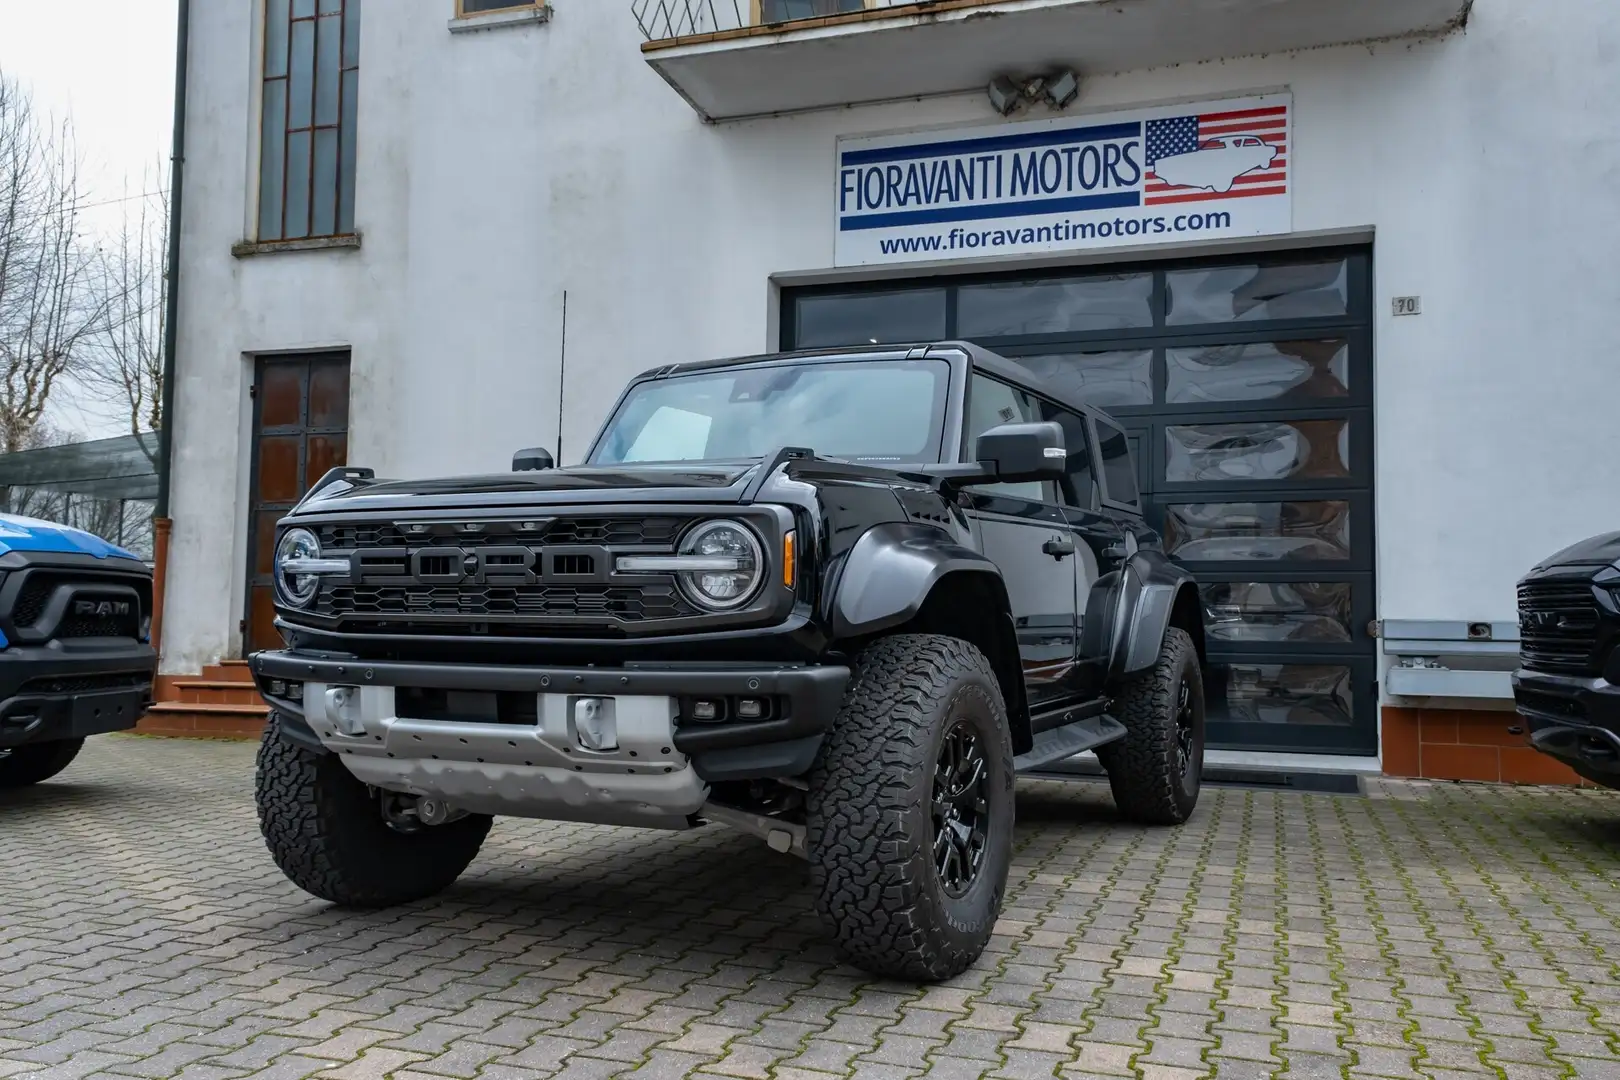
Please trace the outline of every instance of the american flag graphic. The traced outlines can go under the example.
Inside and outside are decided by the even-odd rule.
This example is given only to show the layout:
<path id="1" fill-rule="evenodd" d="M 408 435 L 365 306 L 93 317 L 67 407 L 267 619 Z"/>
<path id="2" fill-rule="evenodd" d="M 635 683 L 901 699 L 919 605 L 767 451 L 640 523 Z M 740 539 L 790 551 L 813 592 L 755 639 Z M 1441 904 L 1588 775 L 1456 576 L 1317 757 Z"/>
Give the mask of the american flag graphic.
<path id="1" fill-rule="evenodd" d="M 1288 105 L 1152 120 L 1146 124 L 1146 180 L 1144 204 L 1153 205 L 1288 194 L 1287 162 Z M 1212 157 L 1231 156 L 1233 170 L 1230 191 L 1171 184 L 1157 174 L 1154 167 L 1160 160 L 1201 151 L 1219 152 Z M 1267 153 L 1252 142 L 1256 139 L 1277 149 L 1269 164 L 1250 164 Z M 1219 174 L 1220 162 L 1212 161 L 1208 164 Z"/>

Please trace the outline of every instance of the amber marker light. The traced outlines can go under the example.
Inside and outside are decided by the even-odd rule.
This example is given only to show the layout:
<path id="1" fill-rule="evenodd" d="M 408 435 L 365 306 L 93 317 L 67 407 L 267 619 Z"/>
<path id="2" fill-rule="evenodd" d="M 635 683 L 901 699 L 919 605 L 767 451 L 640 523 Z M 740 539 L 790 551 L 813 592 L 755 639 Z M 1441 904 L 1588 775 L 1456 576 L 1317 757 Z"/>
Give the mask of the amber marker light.
<path id="1" fill-rule="evenodd" d="M 784 534 L 782 545 L 783 567 L 783 584 L 790 589 L 795 588 L 796 578 L 796 532 L 790 530 Z"/>

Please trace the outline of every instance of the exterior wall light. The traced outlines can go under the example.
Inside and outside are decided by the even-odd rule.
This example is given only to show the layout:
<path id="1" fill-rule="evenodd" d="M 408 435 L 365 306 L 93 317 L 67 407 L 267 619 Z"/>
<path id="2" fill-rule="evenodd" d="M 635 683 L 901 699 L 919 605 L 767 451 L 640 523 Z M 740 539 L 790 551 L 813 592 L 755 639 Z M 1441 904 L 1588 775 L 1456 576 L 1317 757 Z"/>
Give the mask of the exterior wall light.
<path id="1" fill-rule="evenodd" d="M 987 85 L 987 94 L 993 107 L 1000 116 L 1009 116 L 1020 106 L 1021 89 L 1007 76 L 997 76 Z"/>
<path id="2" fill-rule="evenodd" d="M 1064 70 L 1046 78 L 1044 85 L 1044 90 L 1047 101 L 1053 108 L 1061 110 L 1065 108 L 1076 100 L 1080 91 L 1080 83 L 1078 75 L 1073 70 Z"/>

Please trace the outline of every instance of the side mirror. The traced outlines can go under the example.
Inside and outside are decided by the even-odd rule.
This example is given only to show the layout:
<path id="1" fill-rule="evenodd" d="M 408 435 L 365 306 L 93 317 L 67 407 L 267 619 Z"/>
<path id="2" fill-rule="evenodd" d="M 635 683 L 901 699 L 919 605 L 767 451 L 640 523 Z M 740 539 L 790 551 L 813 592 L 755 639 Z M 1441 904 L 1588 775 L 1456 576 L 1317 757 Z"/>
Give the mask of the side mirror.
<path id="1" fill-rule="evenodd" d="M 994 471 L 994 480 L 1004 482 L 1022 482 L 1060 478 L 1065 474 L 1067 455 L 1063 428 L 1055 422 L 1004 423 L 980 435 L 975 446 L 975 457 L 986 468 Z"/>
<path id="2" fill-rule="evenodd" d="M 552 454 L 545 448 L 532 448 L 518 451 L 514 456 L 512 467 L 514 472 L 547 470 L 553 468 L 555 463 Z"/>

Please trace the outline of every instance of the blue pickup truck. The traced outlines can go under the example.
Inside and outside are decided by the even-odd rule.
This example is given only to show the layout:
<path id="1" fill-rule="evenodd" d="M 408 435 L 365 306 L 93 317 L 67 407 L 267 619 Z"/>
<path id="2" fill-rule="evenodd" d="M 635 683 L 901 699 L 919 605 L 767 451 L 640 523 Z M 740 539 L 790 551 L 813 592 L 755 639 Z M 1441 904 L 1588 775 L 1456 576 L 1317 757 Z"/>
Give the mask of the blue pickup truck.
<path id="1" fill-rule="evenodd" d="M 132 728 L 150 705 L 157 660 L 150 639 L 153 574 L 135 555 L 85 532 L 57 524 L 0 514 L 0 790 L 30 785 L 57 775 L 75 758 L 87 736 Z"/>

